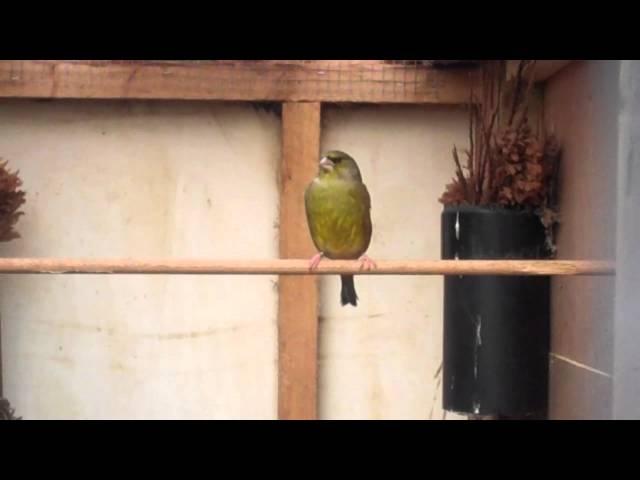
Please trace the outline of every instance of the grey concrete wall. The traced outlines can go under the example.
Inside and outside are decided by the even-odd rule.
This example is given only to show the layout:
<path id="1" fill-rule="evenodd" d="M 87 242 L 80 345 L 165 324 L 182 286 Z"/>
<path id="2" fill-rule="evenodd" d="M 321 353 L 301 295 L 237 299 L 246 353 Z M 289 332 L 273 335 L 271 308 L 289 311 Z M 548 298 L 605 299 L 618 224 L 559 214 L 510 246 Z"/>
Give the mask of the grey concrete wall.
<path id="1" fill-rule="evenodd" d="M 613 415 L 615 419 L 640 419 L 640 230 L 640 61 L 621 61 L 619 86 L 620 90 L 619 145 L 618 159 L 619 163 L 617 268 L 616 289 L 616 301 Z"/>
<path id="2" fill-rule="evenodd" d="M 618 66 L 616 61 L 582 61 L 573 63 L 549 80 L 544 93 L 544 117 L 547 130 L 557 135 L 563 148 L 563 154 L 560 172 L 560 208 L 561 222 L 557 236 L 558 259 L 588 259 L 611 260 L 615 258 L 617 143 L 616 131 Z M 614 293 L 615 281 L 613 277 L 557 277 L 552 280 L 552 333 L 550 381 L 550 417 L 557 419 L 605 419 L 611 417 L 614 332 Z"/>

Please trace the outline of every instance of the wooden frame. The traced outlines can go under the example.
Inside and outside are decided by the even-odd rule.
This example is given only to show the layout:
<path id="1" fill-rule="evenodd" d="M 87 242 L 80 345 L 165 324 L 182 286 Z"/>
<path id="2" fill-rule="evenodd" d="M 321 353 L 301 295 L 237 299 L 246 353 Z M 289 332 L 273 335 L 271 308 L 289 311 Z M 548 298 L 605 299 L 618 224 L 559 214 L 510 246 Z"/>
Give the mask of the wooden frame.
<path id="1" fill-rule="evenodd" d="M 297 278 L 280 276 L 278 286 L 279 290 L 278 337 L 279 354 L 278 415 L 279 419 L 315 419 L 317 415 L 317 391 L 318 301 L 317 282 L 314 276 L 307 275 Z M 281 258 L 310 257 L 316 252 L 307 230 L 304 203 L 304 190 L 316 174 L 320 143 L 320 121 L 321 103 L 290 103 L 283 104 L 282 161 L 280 171 L 280 222 L 279 249 Z"/>
<path id="2" fill-rule="evenodd" d="M 468 104 L 470 90 L 480 78 L 475 69 L 434 69 L 416 64 L 366 60 L 360 61 L 216 61 L 190 62 L 160 61 L 0 61 L 0 98 L 63 99 L 211 100 L 217 101 L 283 102 L 283 153 L 281 170 L 280 257 L 311 257 L 313 250 L 305 226 L 302 197 L 303 188 L 313 176 L 319 150 L 321 102 L 409 104 Z M 0 273 L 238 273 L 251 274 L 270 273 L 303 275 L 297 277 L 281 276 L 279 283 L 279 350 L 278 417 L 284 419 L 312 419 L 317 417 L 317 284 L 315 276 L 306 275 L 306 260 L 241 262 L 106 260 L 24 259 L 0 259 Z M 358 273 L 394 274 L 495 274 L 572 275 L 613 274 L 613 266 L 605 262 L 527 262 L 417 261 L 413 262 L 379 262 L 378 271 Z M 328 262 L 320 266 L 318 273 L 358 272 L 355 262 Z M 540 61 L 536 80 L 541 81 L 555 73 L 570 61 Z"/>
<path id="3" fill-rule="evenodd" d="M 350 68 L 342 68 L 340 61 L 208 61 L 204 62 L 94 61 L 1 61 L 0 66 L 0 97 L 17 98 L 139 99 L 296 102 L 418 103 L 460 104 L 468 101 L 470 86 L 477 80 L 476 70 L 441 70 L 420 67 L 416 65 L 391 64 L 381 61 L 348 62 Z"/>

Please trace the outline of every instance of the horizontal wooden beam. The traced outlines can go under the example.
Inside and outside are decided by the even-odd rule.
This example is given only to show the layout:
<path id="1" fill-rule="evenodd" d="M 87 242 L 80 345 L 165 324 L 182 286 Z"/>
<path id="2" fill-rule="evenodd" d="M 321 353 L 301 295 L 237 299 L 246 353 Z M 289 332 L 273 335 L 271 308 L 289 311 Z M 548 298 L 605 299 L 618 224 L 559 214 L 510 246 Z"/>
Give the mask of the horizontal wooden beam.
<path id="1" fill-rule="evenodd" d="M 476 70 L 441 70 L 422 65 L 387 62 L 379 60 L 360 61 L 182 61 L 16 61 L 0 61 L 0 97 L 20 98 L 133 99 L 182 99 L 186 100 L 324 102 L 459 104 L 468 102 L 470 88 L 478 79 Z"/>
<path id="2" fill-rule="evenodd" d="M 54 258 L 0 258 L 0 273 L 23 274 L 210 274 L 236 275 L 240 274 L 253 275 L 309 275 L 309 259 L 235 260 L 180 259 L 76 259 Z M 550 260 L 426 260 L 378 261 L 376 270 L 362 270 L 359 261 L 323 260 L 313 273 L 320 274 L 415 275 L 611 275 L 615 274 L 614 262 L 600 261 Z"/>

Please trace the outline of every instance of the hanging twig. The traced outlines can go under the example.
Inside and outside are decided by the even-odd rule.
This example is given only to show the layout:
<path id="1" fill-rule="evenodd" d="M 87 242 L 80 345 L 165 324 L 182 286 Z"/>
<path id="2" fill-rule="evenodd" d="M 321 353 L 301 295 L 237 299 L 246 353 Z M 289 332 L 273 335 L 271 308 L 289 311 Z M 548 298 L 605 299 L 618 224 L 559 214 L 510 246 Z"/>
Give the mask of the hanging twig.
<path id="1" fill-rule="evenodd" d="M 469 127 L 470 149 L 465 151 L 467 158 L 466 164 L 470 182 L 472 186 L 471 191 L 471 195 L 469 195 L 468 184 L 467 186 L 466 180 L 463 185 L 467 196 L 467 201 L 474 203 L 476 202 L 475 193 L 475 188 L 473 184 L 475 176 L 474 162 L 474 155 L 473 126 L 475 112 L 475 108 L 473 100 L 474 96 L 473 88 L 470 89 L 469 106 L 468 104 L 469 112 Z M 456 151 L 453 156 L 457 155 Z"/>
<path id="2" fill-rule="evenodd" d="M 458 155 L 456 147 L 454 145 L 453 150 L 453 154 L 454 160 L 456 164 L 457 170 L 456 168 L 456 173 L 461 184 L 462 184 L 465 194 L 465 199 L 468 203 L 470 201 L 467 183 L 465 179 L 464 173 L 461 166 Z"/>
<path id="3" fill-rule="evenodd" d="M 470 146 L 470 150 L 472 153 L 474 149 L 473 128 L 473 124 L 474 108 L 475 108 L 473 100 L 474 96 L 473 88 L 472 86 L 470 90 L 469 101 L 469 136 Z"/>
<path id="4" fill-rule="evenodd" d="M 513 122 L 515 114 L 516 114 L 517 108 L 520 103 L 520 92 L 522 88 L 522 75 L 525 65 L 525 61 L 523 60 L 519 62 L 516 77 L 516 81 L 515 86 L 509 119 L 507 126 L 511 126 Z"/>

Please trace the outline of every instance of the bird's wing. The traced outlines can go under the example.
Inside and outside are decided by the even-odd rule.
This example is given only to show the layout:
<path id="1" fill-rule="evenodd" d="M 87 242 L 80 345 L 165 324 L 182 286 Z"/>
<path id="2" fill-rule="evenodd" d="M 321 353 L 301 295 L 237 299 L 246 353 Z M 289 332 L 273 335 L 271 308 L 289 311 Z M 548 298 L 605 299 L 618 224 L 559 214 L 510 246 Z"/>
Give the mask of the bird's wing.
<path id="1" fill-rule="evenodd" d="M 349 195 L 357 201 L 358 203 L 363 202 L 364 211 L 368 212 L 371 208 L 371 200 L 370 195 L 367 188 L 365 184 L 361 182 L 355 182 L 349 190 Z"/>

